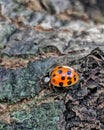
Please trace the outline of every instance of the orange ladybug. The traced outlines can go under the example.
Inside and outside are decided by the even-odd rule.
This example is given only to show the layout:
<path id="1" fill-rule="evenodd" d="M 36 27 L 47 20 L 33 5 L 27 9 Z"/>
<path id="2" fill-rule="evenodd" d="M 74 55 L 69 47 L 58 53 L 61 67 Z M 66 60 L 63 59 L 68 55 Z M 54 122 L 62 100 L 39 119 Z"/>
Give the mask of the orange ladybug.
<path id="1" fill-rule="evenodd" d="M 73 85 L 77 83 L 79 79 L 79 75 L 76 70 L 75 70 L 72 68 L 68 66 L 58 66 L 56 67 L 52 70 L 52 71 L 49 76 L 49 82 L 53 87 L 57 87 L 60 88 L 58 87 L 68 88 L 68 87 Z"/>

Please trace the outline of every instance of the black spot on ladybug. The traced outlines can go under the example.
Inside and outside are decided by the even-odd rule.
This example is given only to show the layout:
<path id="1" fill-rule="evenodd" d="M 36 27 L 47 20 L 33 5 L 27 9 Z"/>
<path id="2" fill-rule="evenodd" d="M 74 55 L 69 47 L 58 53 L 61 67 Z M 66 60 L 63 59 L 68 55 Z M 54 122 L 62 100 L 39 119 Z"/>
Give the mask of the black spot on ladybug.
<path id="1" fill-rule="evenodd" d="M 69 77 L 66 78 L 69 80 L 71 80 L 71 78 Z"/>
<path id="2" fill-rule="evenodd" d="M 62 70 L 58 70 L 58 74 L 61 74 L 62 72 Z"/>
<path id="3" fill-rule="evenodd" d="M 69 85 L 73 83 L 70 81 L 67 82 L 68 86 Z"/>
<path id="4" fill-rule="evenodd" d="M 76 76 L 74 74 L 74 81 L 76 81 Z"/>
<path id="5" fill-rule="evenodd" d="M 63 76 L 62 75 L 61 80 L 65 80 L 65 77 Z"/>
<path id="6" fill-rule="evenodd" d="M 55 82 L 55 79 L 51 80 L 54 82 Z"/>
<path id="7" fill-rule="evenodd" d="M 63 84 L 62 82 L 61 82 L 59 82 L 59 86 L 61 86 L 62 88 Z"/>
<path id="8" fill-rule="evenodd" d="M 53 78 L 54 77 L 57 75 L 53 74 Z"/>
<path id="9" fill-rule="evenodd" d="M 67 75 L 71 75 L 71 71 L 67 71 Z"/>

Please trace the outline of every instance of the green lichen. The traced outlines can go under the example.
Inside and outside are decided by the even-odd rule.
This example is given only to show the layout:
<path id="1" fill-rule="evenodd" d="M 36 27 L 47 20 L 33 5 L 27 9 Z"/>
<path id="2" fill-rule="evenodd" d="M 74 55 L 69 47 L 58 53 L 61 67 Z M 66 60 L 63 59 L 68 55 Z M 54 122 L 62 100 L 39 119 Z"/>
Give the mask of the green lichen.
<path id="1" fill-rule="evenodd" d="M 15 121 L 9 125 L 5 124 L 3 124 L 0 126 L 0 130 L 4 130 L 5 127 L 5 130 L 9 129 L 16 130 L 59 130 L 58 126 L 58 122 L 59 118 L 61 112 L 60 105 L 59 103 L 45 103 L 40 106 L 36 106 L 34 105 L 30 111 L 22 110 L 23 111 L 19 110 L 15 111 L 10 114 L 11 118 Z"/>
<path id="2" fill-rule="evenodd" d="M 36 107 L 35 105 L 35 107 L 31 112 L 21 111 L 16 111 L 12 113 L 12 118 L 17 122 L 21 123 L 25 122 L 25 127 L 29 129 L 30 128 L 32 129 L 33 128 L 41 130 L 57 130 L 57 123 L 59 119 L 59 116 L 60 110 L 58 109 L 59 105 L 57 104 L 51 103 L 53 104 L 49 103 L 51 104 L 43 104 L 42 106 Z"/>
<path id="3" fill-rule="evenodd" d="M 40 83 L 40 78 L 43 74 L 47 72 L 47 67 L 50 67 L 51 63 L 50 61 L 53 61 L 50 59 L 46 59 L 48 60 L 41 60 L 34 62 L 29 63 L 27 67 L 22 68 L 18 68 L 14 70 L 10 69 L 0 68 L 0 73 L 1 71 L 0 76 L 1 77 L 0 84 L 0 101 L 4 102 L 5 101 L 11 103 L 13 103 L 21 100 L 25 98 L 28 99 L 32 97 L 35 97 L 40 91 L 42 89 Z"/>

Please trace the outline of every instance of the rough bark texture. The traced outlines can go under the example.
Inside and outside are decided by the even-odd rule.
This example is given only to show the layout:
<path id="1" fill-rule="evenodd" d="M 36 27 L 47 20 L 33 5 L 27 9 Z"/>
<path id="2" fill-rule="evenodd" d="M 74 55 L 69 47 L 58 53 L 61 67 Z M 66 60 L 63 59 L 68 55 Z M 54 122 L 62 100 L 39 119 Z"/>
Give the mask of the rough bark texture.
<path id="1" fill-rule="evenodd" d="M 104 22 L 103 13 L 104 8 L 104 4 L 103 0 L 42 0 L 32 0 L 28 1 L 22 0 L 1 0 L 0 3 L 0 73 L 0 130 L 104 130 L 104 25 L 99 24 Z M 80 76 L 79 83 L 67 90 L 59 90 L 55 91 L 49 88 L 49 84 L 44 82 L 45 77 L 56 65 L 67 65 L 75 68 L 78 72 Z"/>

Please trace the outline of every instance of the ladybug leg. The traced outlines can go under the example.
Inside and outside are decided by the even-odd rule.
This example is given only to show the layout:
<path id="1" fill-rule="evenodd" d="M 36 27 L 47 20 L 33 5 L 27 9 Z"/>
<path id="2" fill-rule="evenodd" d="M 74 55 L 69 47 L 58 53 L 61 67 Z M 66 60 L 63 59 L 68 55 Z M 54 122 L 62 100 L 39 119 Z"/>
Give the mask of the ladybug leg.
<path id="1" fill-rule="evenodd" d="M 53 85 L 52 87 L 53 91 L 56 92 L 57 92 L 57 90 Z"/>
<path id="2" fill-rule="evenodd" d="M 49 89 L 52 90 L 52 85 L 49 81 Z"/>
<path id="3" fill-rule="evenodd" d="M 53 86 L 50 82 L 49 84 L 49 89 L 55 91 L 53 92 L 57 92 L 57 88 L 56 90 L 55 86 Z"/>
<path id="4" fill-rule="evenodd" d="M 56 91 L 54 86 L 49 82 L 49 89 L 52 90 Z"/>
<path id="5" fill-rule="evenodd" d="M 56 92 L 57 90 L 49 81 L 49 90 L 52 90 Z"/>

